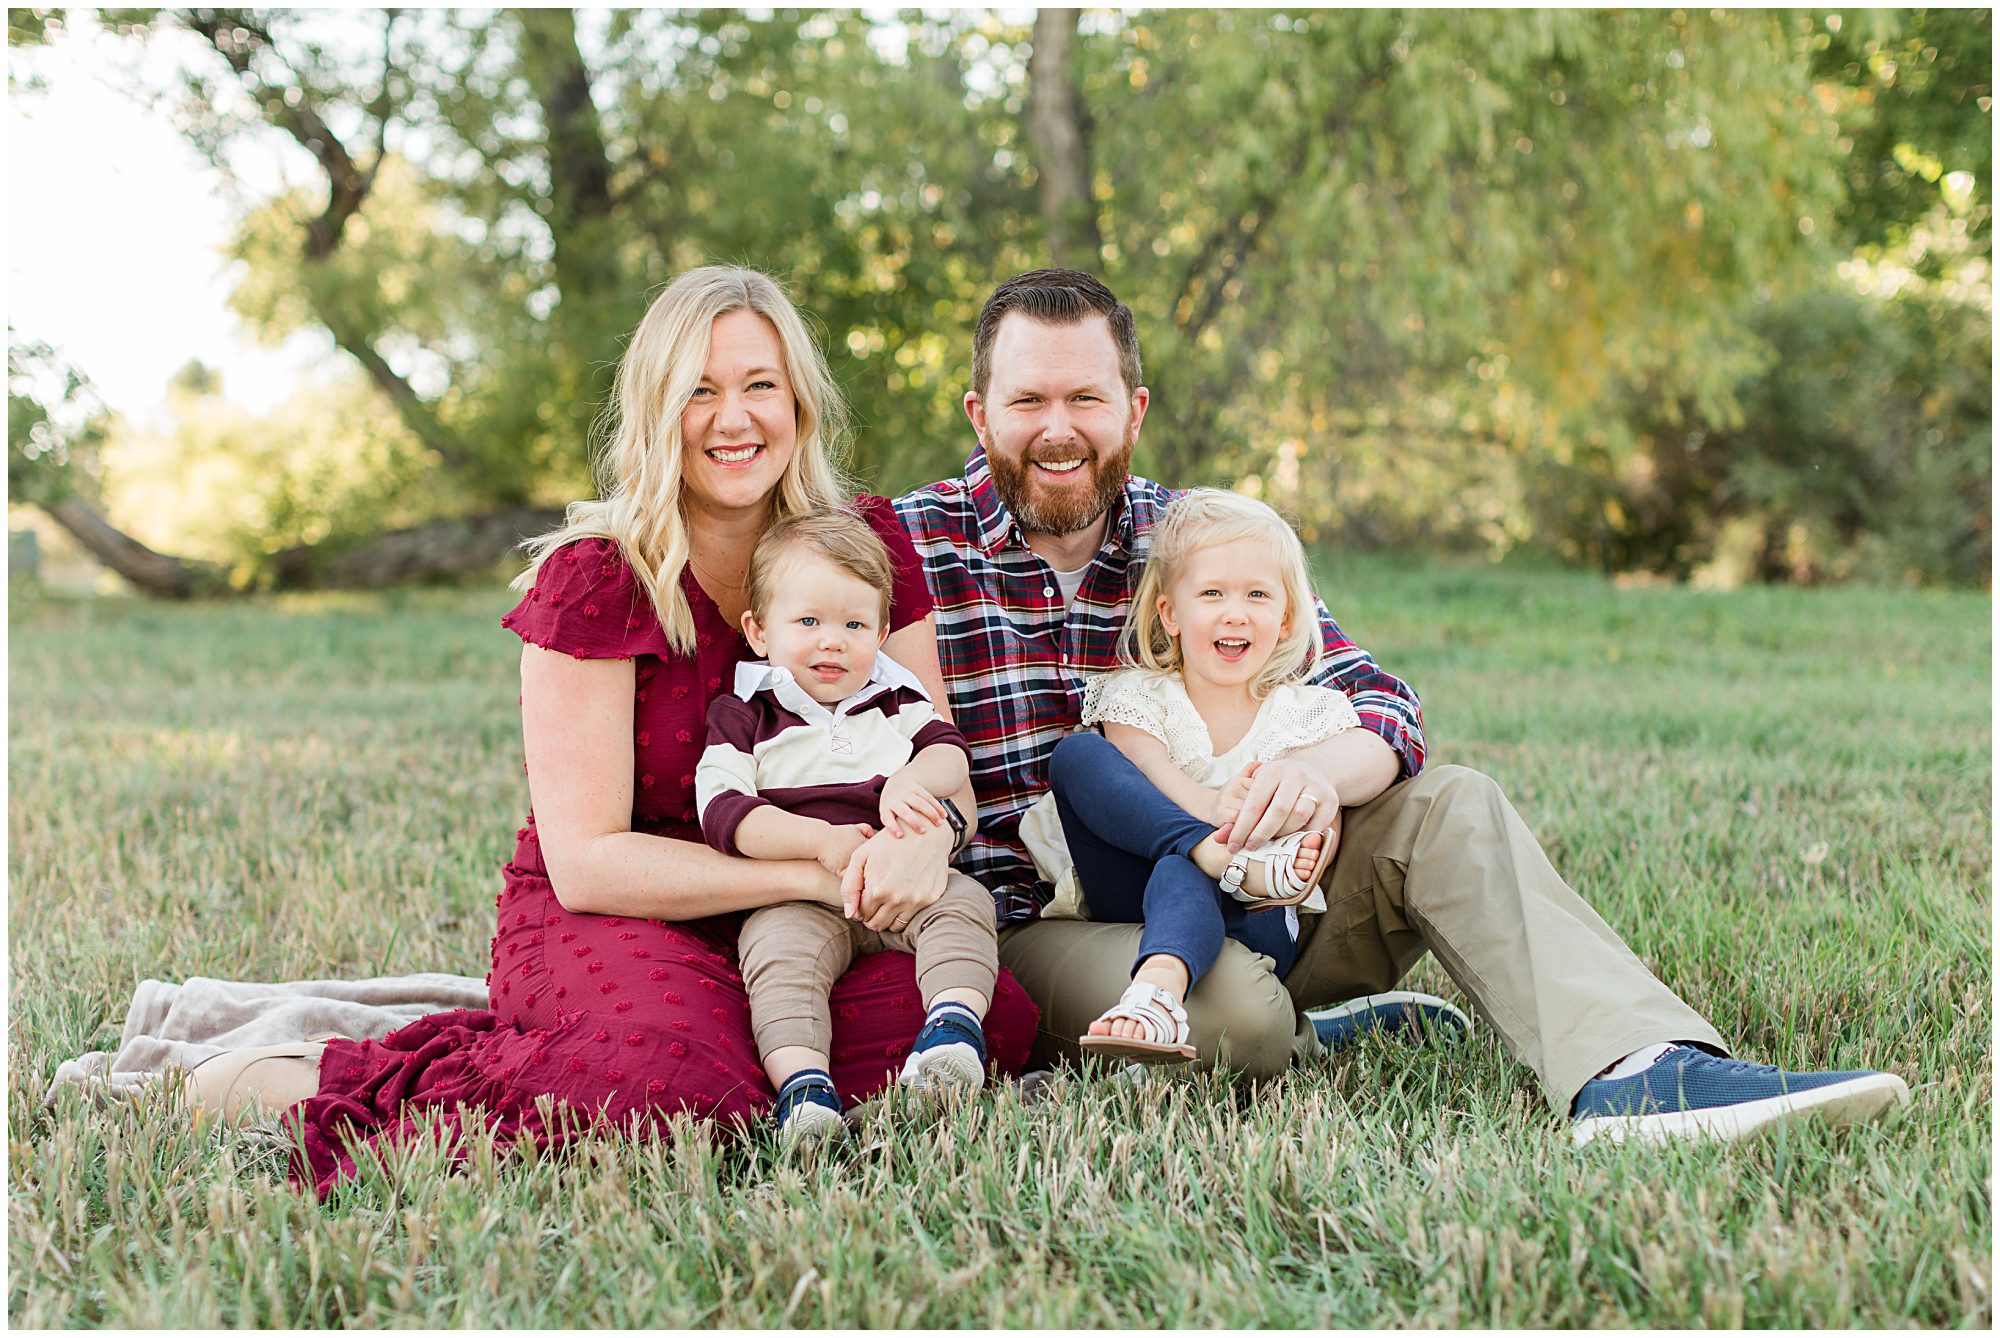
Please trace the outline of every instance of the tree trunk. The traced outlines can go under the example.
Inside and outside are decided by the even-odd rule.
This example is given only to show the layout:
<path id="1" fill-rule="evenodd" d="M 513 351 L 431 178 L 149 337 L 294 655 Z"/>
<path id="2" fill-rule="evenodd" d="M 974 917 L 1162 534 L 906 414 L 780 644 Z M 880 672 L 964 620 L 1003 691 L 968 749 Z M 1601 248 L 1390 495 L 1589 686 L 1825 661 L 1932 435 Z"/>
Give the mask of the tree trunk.
<path id="1" fill-rule="evenodd" d="M 317 589 L 377 589 L 429 580 L 447 580 L 479 575 L 508 559 L 523 539 L 549 531 L 562 521 L 565 512 L 558 508 L 521 507 L 474 517 L 442 520 L 351 541 L 335 540 L 283 550 L 270 558 L 268 589 L 279 591 Z M 100 562 L 147 596 L 172 599 L 237 593 L 216 564 L 159 553 L 115 528 L 96 506 L 73 493 L 42 508 Z"/>
<path id="2" fill-rule="evenodd" d="M 1034 151 L 1041 213 L 1050 261 L 1058 267 L 1094 268 L 1101 262 L 1102 246 L 1092 185 L 1090 126 L 1072 61 L 1079 14 L 1076 9 L 1040 9 L 1035 20 L 1026 113 L 1028 135 Z"/>
<path id="3" fill-rule="evenodd" d="M 99 508 L 73 492 L 41 508 L 79 542 L 93 557 L 144 593 L 159 598 L 178 599 L 223 591 L 226 587 L 221 570 L 215 565 L 159 553 L 113 527 Z"/>
<path id="4" fill-rule="evenodd" d="M 480 516 L 441 520 L 402 530 L 385 532 L 353 544 L 320 544 L 295 547 L 272 557 L 273 588 L 281 590 L 382 588 L 428 580 L 460 578 L 479 574 L 506 560 L 524 539 L 553 529 L 564 518 L 562 509 L 522 507 Z"/>
<path id="5" fill-rule="evenodd" d="M 308 271 L 327 262 L 342 246 L 349 224 L 367 201 L 383 159 L 393 79 L 385 54 L 382 90 L 372 110 L 377 120 L 377 142 L 372 160 L 366 168 L 331 127 L 316 94 L 280 54 L 277 42 L 253 11 L 194 9 L 180 12 L 180 21 L 210 44 L 242 82 L 266 122 L 289 135 L 314 158 L 325 175 L 329 197 L 322 213 L 304 222 L 301 250 Z M 362 328 L 329 300 L 321 286 L 309 281 L 302 286 L 313 311 L 339 348 L 355 358 L 392 405 L 404 423 L 453 472 L 473 469 L 476 457 L 467 444 L 441 422 L 436 412 L 375 348 L 378 332 Z M 265 83 L 273 71 L 254 72 L 253 56 L 261 50 L 283 75 L 280 86 Z"/>

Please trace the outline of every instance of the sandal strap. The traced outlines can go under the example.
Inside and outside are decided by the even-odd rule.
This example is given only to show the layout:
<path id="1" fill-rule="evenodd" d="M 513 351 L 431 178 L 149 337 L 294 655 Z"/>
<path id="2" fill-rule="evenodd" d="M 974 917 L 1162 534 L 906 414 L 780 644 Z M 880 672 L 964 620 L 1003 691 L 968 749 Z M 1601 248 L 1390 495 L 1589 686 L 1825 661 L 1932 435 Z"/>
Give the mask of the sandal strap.
<path id="1" fill-rule="evenodd" d="M 1128 985 L 1117 1003 L 1100 1016 L 1099 1021 L 1125 1020 L 1137 1023 L 1147 1034 L 1141 1039 L 1160 1044 L 1186 1044 L 1189 1032 L 1185 1008 L 1162 989 L 1149 983 L 1135 980 Z"/>
<path id="2" fill-rule="evenodd" d="M 1309 831 L 1301 831 L 1251 850 L 1240 851 L 1228 863 L 1219 882 L 1226 893 L 1238 900 L 1253 905 L 1269 902 L 1276 904 L 1302 899 L 1311 886 L 1296 873 L 1297 853 Z M 1246 890 L 1252 860 L 1264 864 L 1268 889 L 1261 895 Z"/>

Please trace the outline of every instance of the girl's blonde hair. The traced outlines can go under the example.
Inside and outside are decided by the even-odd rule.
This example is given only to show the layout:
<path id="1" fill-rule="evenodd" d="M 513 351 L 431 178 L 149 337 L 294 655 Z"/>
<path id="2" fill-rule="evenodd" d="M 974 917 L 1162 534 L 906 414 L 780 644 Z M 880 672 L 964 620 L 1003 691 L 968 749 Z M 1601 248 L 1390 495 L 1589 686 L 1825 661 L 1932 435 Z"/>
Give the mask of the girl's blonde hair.
<path id="1" fill-rule="evenodd" d="M 1181 672 L 1182 662 L 1178 639 L 1167 632 L 1158 607 L 1161 596 L 1172 586 L 1189 557 L 1205 546 L 1252 539 L 1267 544 L 1278 567 L 1286 603 L 1287 629 L 1251 683 L 1252 696 L 1261 700 L 1280 684 L 1308 677 L 1318 665 L 1321 649 L 1320 629 L 1305 555 L 1298 537 L 1286 520 L 1268 505 L 1230 491 L 1196 487 L 1172 501 L 1153 529 L 1151 548 L 1127 623 L 1127 662 L 1158 671 Z"/>
<path id="2" fill-rule="evenodd" d="M 795 307 L 775 280 L 753 269 L 717 266 L 692 269 L 679 276 L 654 300 L 635 331 L 620 362 L 597 468 L 599 499 L 571 502 L 560 528 L 524 542 L 532 563 L 512 584 L 517 590 L 532 585 L 543 561 L 562 545 L 586 537 L 615 541 L 639 586 L 647 592 L 673 650 L 686 655 L 696 649 L 693 616 L 679 581 L 691 554 L 684 513 L 682 410 L 698 386 L 709 355 L 712 327 L 719 317 L 738 310 L 752 310 L 773 325 L 782 349 L 785 373 L 796 402 L 797 445 L 776 490 L 772 521 L 808 512 L 842 507 L 853 490 L 841 467 L 847 424 L 847 408 L 822 354 Z"/>

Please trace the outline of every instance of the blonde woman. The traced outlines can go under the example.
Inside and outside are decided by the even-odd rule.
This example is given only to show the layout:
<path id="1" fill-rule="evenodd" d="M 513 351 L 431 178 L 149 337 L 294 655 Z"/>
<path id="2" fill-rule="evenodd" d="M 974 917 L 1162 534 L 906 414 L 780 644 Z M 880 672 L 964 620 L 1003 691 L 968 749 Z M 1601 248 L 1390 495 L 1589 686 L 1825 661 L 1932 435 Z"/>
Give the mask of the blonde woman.
<path id="1" fill-rule="evenodd" d="M 790 516 L 847 505 L 850 489 L 836 462 L 845 419 L 837 387 L 799 315 L 773 279 L 748 269 L 704 268 L 681 275 L 652 303 L 621 360 L 598 500 L 572 504 L 563 527 L 532 542 L 521 602 L 501 622 L 522 639 L 521 711 L 532 810 L 504 876 L 489 978 L 490 1011 L 428 1017 L 379 1042 L 330 1042 L 321 1056 L 244 1065 L 225 1055 L 195 1071 L 198 1095 L 223 1106 L 249 1095 L 271 1105 L 311 1094 L 301 1107 L 309 1171 L 321 1192 L 349 1172 L 360 1146 L 457 1119 L 458 1106 L 481 1107 L 503 1137 L 561 1142 L 594 1119 L 652 1129 L 677 1110 L 737 1122 L 767 1109 L 774 1096 L 758 1060 L 735 944 L 744 911 L 796 900 L 842 908 L 844 888 L 867 929 L 897 933 L 941 895 L 958 833 L 949 825 L 870 838 L 836 875 L 815 859 L 755 860 L 724 855 L 702 842 L 694 791 L 707 707 L 753 654 L 741 634 L 751 554 L 764 530 Z M 840 1089 L 858 1102 L 894 1079 L 923 1016 L 909 956 L 866 957 L 834 985 L 832 1067 Z M 863 496 L 854 503 L 890 552 L 895 571 L 885 650 L 946 702 L 920 563 L 885 499 Z M 1034 1033 L 1033 1006 L 1003 973 L 986 1022 L 987 1050 L 1003 1071 L 1018 1072 Z M 969 788 L 952 797 L 965 816 L 975 812 Z"/>

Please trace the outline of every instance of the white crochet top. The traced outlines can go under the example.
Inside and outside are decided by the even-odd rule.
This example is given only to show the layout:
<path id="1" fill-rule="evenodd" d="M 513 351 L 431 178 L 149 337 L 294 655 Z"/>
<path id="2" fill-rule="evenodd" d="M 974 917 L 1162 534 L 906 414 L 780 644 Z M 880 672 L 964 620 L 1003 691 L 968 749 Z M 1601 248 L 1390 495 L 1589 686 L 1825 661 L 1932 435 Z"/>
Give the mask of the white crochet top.
<path id="1" fill-rule="evenodd" d="M 1166 744 L 1172 764 L 1198 783 L 1212 787 L 1225 783 L 1251 761 L 1272 761 L 1361 724 L 1347 696 L 1337 690 L 1304 683 L 1281 683 L 1266 697 L 1246 734 L 1226 752 L 1217 756 L 1207 725 L 1193 705 L 1178 674 L 1133 667 L 1097 677 L 1087 684 L 1081 715 L 1085 727 L 1110 721 L 1139 728 Z"/>

